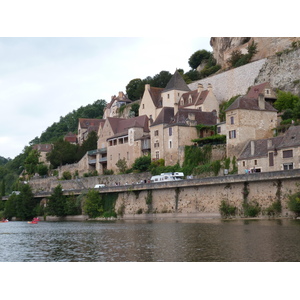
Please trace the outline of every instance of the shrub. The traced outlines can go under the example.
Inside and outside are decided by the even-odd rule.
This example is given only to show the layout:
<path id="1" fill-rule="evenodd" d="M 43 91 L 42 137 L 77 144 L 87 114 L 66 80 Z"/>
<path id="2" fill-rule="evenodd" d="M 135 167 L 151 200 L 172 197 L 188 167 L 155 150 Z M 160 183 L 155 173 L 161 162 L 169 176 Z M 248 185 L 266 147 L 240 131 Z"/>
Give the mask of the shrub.
<path id="1" fill-rule="evenodd" d="M 247 217 L 257 217 L 261 210 L 261 209 L 258 204 L 258 203 L 255 202 L 254 204 L 245 203 L 243 204 L 244 216 Z"/>
<path id="2" fill-rule="evenodd" d="M 234 206 L 230 205 L 224 200 L 222 200 L 220 205 L 219 208 L 220 212 L 222 216 L 223 217 L 227 218 L 228 217 L 235 216 L 237 208 Z"/>
<path id="3" fill-rule="evenodd" d="M 282 206 L 280 201 L 276 200 L 278 201 L 273 202 L 267 209 L 266 207 L 266 211 L 265 211 L 268 216 L 274 216 L 280 214 L 282 210 Z"/>
<path id="4" fill-rule="evenodd" d="M 63 171 L 62 178 L 64 180 L 68 180 L 72 179 L 72 176 L 70 172 L 69 171 L 65 171 L 64 173 Z"/>
<path id="5" fill-rule="evenodd" d="M 296 217 L 300 216 L 300 192 L 298 192 L 289 196 L 288 205 L 289 210 L 295 213 Z"/>

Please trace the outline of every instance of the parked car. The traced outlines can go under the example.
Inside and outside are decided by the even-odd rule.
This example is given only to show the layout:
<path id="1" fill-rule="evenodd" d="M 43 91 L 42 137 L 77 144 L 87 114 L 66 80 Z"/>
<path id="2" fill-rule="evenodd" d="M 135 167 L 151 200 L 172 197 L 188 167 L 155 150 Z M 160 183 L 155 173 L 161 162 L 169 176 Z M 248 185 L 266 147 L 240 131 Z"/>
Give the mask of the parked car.
<path id="1" fill-rule="evenodd" d="M 97 184 L 93 187 L 96 188 L 94 189 L 101 188 L 105 187 L 105 184 Z"/>

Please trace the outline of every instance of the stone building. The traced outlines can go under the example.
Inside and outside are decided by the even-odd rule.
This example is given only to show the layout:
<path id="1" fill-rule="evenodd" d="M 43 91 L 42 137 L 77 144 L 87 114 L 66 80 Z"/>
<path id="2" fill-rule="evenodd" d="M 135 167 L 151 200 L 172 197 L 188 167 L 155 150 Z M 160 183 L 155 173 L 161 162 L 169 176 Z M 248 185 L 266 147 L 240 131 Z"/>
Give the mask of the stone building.
<path id="1" fill-rule="evenodd" d="M 78 130 L 77 141 L 79 145 L 83 145 L 82 144 L 87 138 L 89 133 L 92 131 L 98 132 L 100 126 L 104 126 L 103 125 L 105 121 L 104 119 L 93 119 L 83 118 L 79 118 L 78 125 Z"/>
<path id="2" fill-rule="evenodd" d="M 254 140 L 267 138 L 271 138 L 273 135 L 273 130 L 277 125 L 277 110 L 272 105 L 265 101 L 265 98 L 263 94 L 259 94 L 257 99 L 255 98 L 250 98 L 246 96 L 241 96 L 234 101 L 226 110 L 226 121 L 227 143 L 227 157 L 239 156 L 245 145 L 250 140 Z"/>
<path id="3" fill-rule="evenodd" d="M 300 168 L 300 126 L 291 126 L 283 136 L 257 140 L 252 140 L 247 143 L 238 159 L 238 173 L 242 174 L 246 172 L 245 170 L 259 172 L 263 172 L 285 170 Z"/>
<path id="4" fill-rule="evenodd" d="M 118 118 L 112 118 L 108 117 L 103 125 L 99 127 L 98 136 L 98 143 L 97 150 L 90 154 L 95 156 L 95 169 L 102 174 L 106 169 L 118 172 L 116 164 L 119 160 L 125 158 L 128 168 L 130 168 L 136 158 L 146 155 L 150 152 L 150 133 L 148 125 L 149 123 L 148 117 L 146 115 L 128 119 Z"/>
<path id="5" fill-rule="evenodd" d="M 115 95 L 111 97 L 111 99 L 110 103 L 108 103 L 104 110 L 103 118 L 106 119 L 109 117 L 118 117 L 119 115 L 119 110 L 121 106 L 126 105 L 132 103 L 132 102 L 121 90 L 118 95 L 118 96 Z"/>
<path id="6" fill-rule="evenodd" d="M 215 125 L 217 120 L 216 112 L 204 112 L 200 110 L 179 108 L 175 104 L 175 108 L 169 107 L 164 107 L 156 119 L 150 127 L 151 137 L 151 156 L 152 160 L 163 159 L 165 160 L 165 165 L 173 165 L 177 163 L 183 164 L 184 159 L 184 147 L 187 145 L 193 145 L 192 140 L 199 137 L 196 127 L 197 124 L 210 125 Z"/>
<path id="7" fill-rule="evenodd" d="M 51 152 L 53 148 L 53 145 L 51 144 L 36 144 L 32 146 L 33 150 L 37 150 L 40 155 L 39 160 L 40 163 L 43 163 L 47 165 L 48 166 L 50 165 L 50 161 L 49 163 L 46 158 L 47 153 Z"/>

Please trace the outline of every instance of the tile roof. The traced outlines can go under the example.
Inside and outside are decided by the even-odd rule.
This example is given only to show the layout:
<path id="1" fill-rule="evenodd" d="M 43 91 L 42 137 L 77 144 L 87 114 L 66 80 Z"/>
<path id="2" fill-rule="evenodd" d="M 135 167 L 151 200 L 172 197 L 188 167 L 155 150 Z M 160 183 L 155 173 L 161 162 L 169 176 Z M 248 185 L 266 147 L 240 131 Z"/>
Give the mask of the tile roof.
<path id="1" fill-rule="evenodd" d="M 104 123 L 106 121 L 103 119 L 93 119 L 83 118 L 79 118 L 80 127 L 83 128 L 87 129 L 90 126 L 97 126 L 99 128 L 100 123 Z"/>
<path id="2" fill-rule="evenodd" d="M 150 132 L 148 125 L 148 117 L 145 115 L 141 115 L 143 116 L 140 116 L 128 119 L 118 118 L 110 118 L 112 117 L 107 118 L 107 120 L 110 124 L 114 134 L 110 137 L 109 138 L 109 139 L 128 134 L 128 129 L 132 128 L 137 127 L 143 128 L 144 132 Z"/>
<path id="3" fill-rule="evenodd" d="M 162 107 L 161 94 L 163 90 L 163 88 L 151 87 L 150 86 L 149 92 L 153 102 L 156 108 L 161 107 Z"/>
<path id="4" fill-rule="evenodd" d="M 34 146 L 33 144 L 33 149 L 36 150 L 38 150 L 40 152 L 48 152 L 52 151 L 53 145 L 51 144 L 35 144 Z"/>
<path id="5" fill-rule="evenodd" d="M 272 93 L 273 95 L 270 94 L 270 95 L 265 94 L 265 90 L 266 88 L 271 89 L 270 83 L 269 82 L 265 82 L 251 87 L 246 95 L 246 97 L 251 98 L 257 99 L 259 95 L 260 94 L 264 94 L 265 98 L 277 99 L 276 98 L 276 96 Z"/>
<path id="6" fill-rule="evenodd" d="M 164 89 L 163 92 L 165 92 L 171 90 L 189 91 L 190 91 L 190 88 L 188 87 L 180 73 L 176 70 L 175 72 L 169 81 L 167 85 Z"/>
<path id="7" fill-rule="evenodd" d="M 272 138 L 257 140 L 249 141 L 246 145 L 238 159 L 238 160 L 255 158 L 256 157 L 268 157 L 268 151 L 273 150 L 277 150 L 286 148 L 299 147 L 300 145 L 300 125 L 298 126 L 292 126 L 286 131 L 285 135 Z M 251 154 L 251 141 L 254 147 L 254 152 L 255 153 Z M 268 141 L 271 141 L 271 145 L 270 145 Z"/>
<path id="8" fill-rule="evenodd" d="M 179 109 L 175 116 L 174 115 L 174 108 L 170 107 L 164 107 L 158 116 L 155 121 L 151 126 L 155 126 L 161 124 L 166 124 L 174 126 L 175 125 L 181 125 L 188 126 L 187 121 L 188 120 L 190 120 L 191 115 L 194 115 L 196 123 L 197 124 L 211 125 L 215 125 L 217 121 L 217 117 L 215 113 L 213 112 L 205 112 L 195 109 L 191 109 L 179 108 Z"/>
<path id="9" fill-rule="evenodd" d="M 259 107 L 257 99 L 251 98 L 244 96 L 240 96 L 225 110 L 228 111 L 236 109 L 257 110 L 261 110 Z M 272 111 L 276 112 L 277 111 L 272 105 L 265 101 L 265 111 Z"/>
<path id="10" fill-rule="evenodd" d="M 204 90 L 200 92 L 202 93 L 198 93 L 198 90 L 195 90 L 182 94 L 182 97 L 184 101 L 184 103 L 185 104 L 181 105 L 185 107 L 193 105 L 199 105 L 203 104 L 209 92 L 208 90 Z M 189 103 L 188 98 L 189 100 L 190 95 L 192 99 L 191 103 Z"/>

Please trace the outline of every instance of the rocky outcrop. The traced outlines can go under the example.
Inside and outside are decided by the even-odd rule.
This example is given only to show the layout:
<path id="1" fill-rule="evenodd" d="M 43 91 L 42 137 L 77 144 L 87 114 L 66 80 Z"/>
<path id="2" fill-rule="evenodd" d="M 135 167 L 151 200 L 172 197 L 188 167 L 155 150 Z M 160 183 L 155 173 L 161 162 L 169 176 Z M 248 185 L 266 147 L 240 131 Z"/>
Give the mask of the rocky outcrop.
<path id="1" fill-rule="evenodd" d="M 213 53 L 214 57 L 220 65 L 224 68 L 228 67 L 227 61 L 230 57 L 233 50 L 240 50 L 243 54 L 247 53 L 247 46 L 253 42 L 257 44 L 257 54 L 252 58 L 252 62 L 253 61 L 261 59 L 266 58 L 286 49 L 289 48 L 292 42 L 300 40 L 300 37 L 211 37 L 210 44 L 213 49 Z"/>

